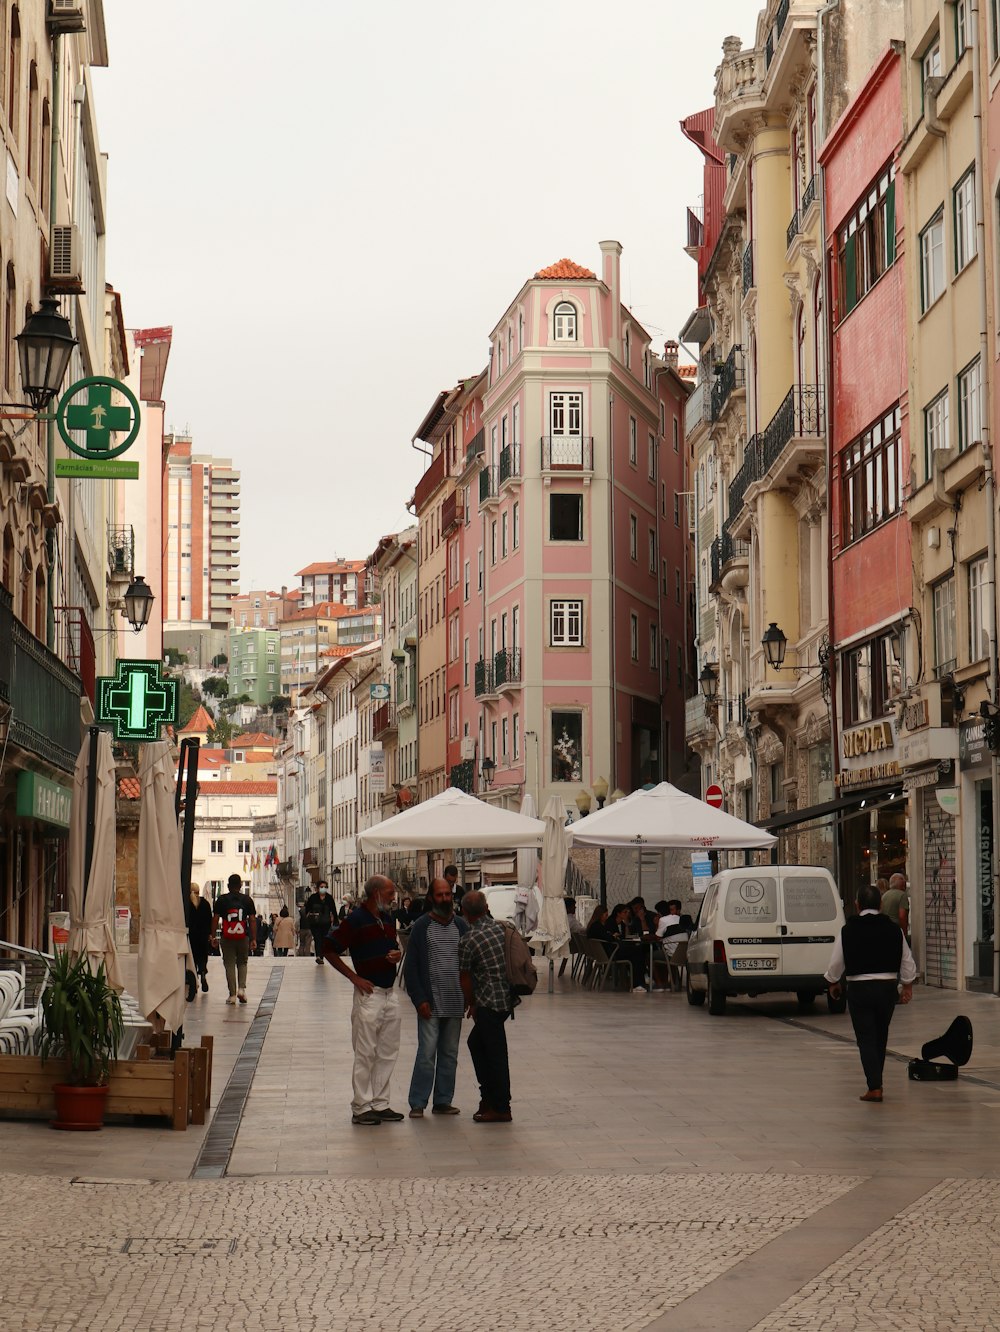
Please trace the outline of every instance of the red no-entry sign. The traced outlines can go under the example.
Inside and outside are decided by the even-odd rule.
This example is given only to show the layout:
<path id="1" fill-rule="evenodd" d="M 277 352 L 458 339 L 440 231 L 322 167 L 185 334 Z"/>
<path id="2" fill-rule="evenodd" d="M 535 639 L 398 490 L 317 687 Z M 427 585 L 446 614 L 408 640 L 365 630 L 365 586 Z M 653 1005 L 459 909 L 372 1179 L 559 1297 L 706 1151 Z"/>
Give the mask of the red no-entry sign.
<path id="1" fill-rule="evenodd" d="M 717 809 L 722 807 L 724 796 L 722 788 L 717 784 L 710 784 L 705 793 L 705 801 L 712 807 Z"/>

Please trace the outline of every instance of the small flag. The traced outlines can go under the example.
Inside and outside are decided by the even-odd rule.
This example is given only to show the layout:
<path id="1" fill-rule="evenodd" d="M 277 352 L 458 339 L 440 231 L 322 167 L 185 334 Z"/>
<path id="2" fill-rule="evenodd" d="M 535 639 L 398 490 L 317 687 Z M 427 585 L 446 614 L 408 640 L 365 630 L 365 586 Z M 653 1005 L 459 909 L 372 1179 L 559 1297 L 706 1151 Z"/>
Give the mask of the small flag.
<path id="1" fill-rule="evenodd" d="M 243 871 L 245 875 L 248 871 L 248 860 L 247 856 L 244 856 L 243 861 Z"/>

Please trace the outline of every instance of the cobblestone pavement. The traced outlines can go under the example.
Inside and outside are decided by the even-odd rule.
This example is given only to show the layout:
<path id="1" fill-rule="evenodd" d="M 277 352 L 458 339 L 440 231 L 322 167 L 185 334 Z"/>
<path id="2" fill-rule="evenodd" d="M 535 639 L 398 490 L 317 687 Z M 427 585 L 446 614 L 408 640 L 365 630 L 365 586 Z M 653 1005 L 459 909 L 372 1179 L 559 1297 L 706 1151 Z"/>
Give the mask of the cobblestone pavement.
<path id="1" fill-rule="evenodd" d="M 557 1177 L 363 1180 L 225 1181 L 218 1184 L 75 1183 L 49 1178 L 0 1178 L 5 1198 L 18 1189 L 18 1226 L 8 1210 L 0 1232 L 0 1268 L 19 1275 L 0 1296 L 0 1327 L 28 1332 L 157 1332 L 161 1329 L 349 1329 L 462 1332 L 482 1326 L 574 1332 L 620 1332 L 641 1327 L 849 1189 L 856 1180 L 806 1175 L 673 1176 L 667 1189 L 661 1176 L 563 1175 Z M 24 1225 L 30 1217 L 39 1240 L 25 1264 Z"/>
<path id="2" fill-rule="evenodd" d="M 993 1248 L 1000 1212 L 1000 1003 L 988 997 L 919 992 L 893 1022 L 891 1047 L 905 1057 L 965 1011 L 977 1031 L 974 1059 L 957 1084 L 910 1084 L 899 1057 L 887 1065 L 885 1105 L 860 1106 L 861 1071 L 847 1021 L 776 1000 L 731 1004 L 725 1019 L 711 1018 L 676 995 L 584 994 L 565 981 L 526 1003 L 510 1031 L 514 1124 L 477 1127 L 470 1118 L 477 1094 L 464 1048 L 455 1098 L 464 1114 L 357 1130 L 348 1124 L 350 988 L 304 958 L 253 965 L 247 1008 L 226 1008 L 217 982 L 188 1009 L 188 1038 L 216 1037 L 215 1107 L 269 979 L 282 967 L 282 983 L 224 1179 L 191 1178 L 208 1129 L 118 1125 L 94 1135 L 53 1134 L 43 1123 L 0 1123 L 0 1332 L 158 1332 L 162 1329 L 473 1332 L 483 1328 L 594 1332 L 939 1332 L 1000 1331 Z M 391 1098 L 405 1111 L 416 1024 L 407 1010 Z"/>

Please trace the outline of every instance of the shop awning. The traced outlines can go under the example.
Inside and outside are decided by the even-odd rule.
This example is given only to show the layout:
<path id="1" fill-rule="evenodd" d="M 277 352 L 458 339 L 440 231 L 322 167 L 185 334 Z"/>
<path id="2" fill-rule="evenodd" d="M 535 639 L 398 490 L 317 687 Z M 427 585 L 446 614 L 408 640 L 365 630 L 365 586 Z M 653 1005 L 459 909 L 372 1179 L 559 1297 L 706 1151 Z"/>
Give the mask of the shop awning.
<path id="1" fill-rule="evenodd" d="M 898 778 L 893 782 L 857 791 L 836 799 L 780 814 L 762 822 L 760 826 L 773 833 L 794 829 L 799 832 L 808 830 L 801 825 L 819 825 L 829 821 L 842 822 L 849 817 L 891 804 L 906 797 L 902 778 Z"/>

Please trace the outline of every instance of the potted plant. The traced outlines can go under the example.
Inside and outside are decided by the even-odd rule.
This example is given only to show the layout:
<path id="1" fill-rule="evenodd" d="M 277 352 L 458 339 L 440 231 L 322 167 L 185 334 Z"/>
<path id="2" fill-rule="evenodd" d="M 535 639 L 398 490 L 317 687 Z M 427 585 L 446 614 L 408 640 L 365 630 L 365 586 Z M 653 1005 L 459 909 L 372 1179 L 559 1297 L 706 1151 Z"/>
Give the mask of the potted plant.
<path id="1" fill-rule="evenodd" d="M 93 972 L 86 957 L 71 958 L 68 950 L 62 950 L 49 964 L 49 978 L 41 997 L 42 1013 L 39 1050 L 43 1064 L 50 1057 L 65 1057 L 68 1074 L 67 1083 L 54 1085 L 56 1112 L 55 1129 L 94 1130 L 102 1127 L 110 1074 L 123 1034 L 123 1017 L 119 996 L 108 982 L 103 963 Z"/>

